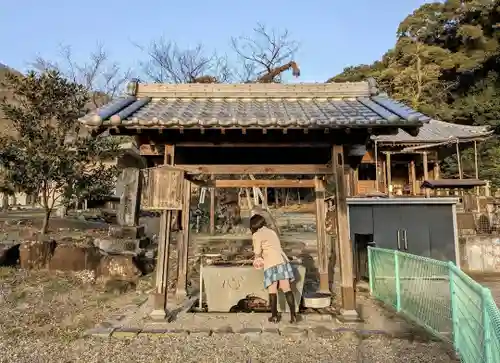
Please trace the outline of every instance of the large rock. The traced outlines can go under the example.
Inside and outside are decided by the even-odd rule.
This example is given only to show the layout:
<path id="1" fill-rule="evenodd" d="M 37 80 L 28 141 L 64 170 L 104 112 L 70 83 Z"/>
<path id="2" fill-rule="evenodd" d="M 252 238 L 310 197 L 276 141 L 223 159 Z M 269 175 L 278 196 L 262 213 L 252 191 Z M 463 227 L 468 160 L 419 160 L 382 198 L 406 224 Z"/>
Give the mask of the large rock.
<path id="1" fill-rule="evenodd" d="M 100 264 L 98 270 L 98 275 L 106 278 L 110 278 L 118 280 L 133 281 L 137 280 L 142 273 L 137 266 L 134 255 L 108 255 L 101 258 Z"/>
<path id="2" fill-rule="evenodd" d="M 86 246 L 80 246 L 72 244 L 59 244 L 55 249 L 54 253 L 49 262 L 49 270 L 68 271 L 75 271 L 96 270 L 100 264 L 101 256 L 98 249 L 96 247 Z"/>
<path id="3" fill-rule="evenodd" d="M 128 238 L 132 239 L 141 238 L 145 235 L 145 226 L 128 226 L 114 225 L 110 225 L 108 231 L 108 236 L 116 238 Z"/>
<path id="4" fill-rule="evenodd" d="M 109 254 L 118 254 L 126 252 L 135 252 L 140 248 L 141 244 L 141 239 L 125 239 L 103 238 L 99 238 L 94 240 L 94 245 L 102 251 Z"/>
<path id="5" fill-rule="evenodd" d="M 17 264 L 19 260 L 20 248 L 20 244 L 12 243 L 0 243 L 0 266 L 13 266 Z"/>
<path id="6" fill-rule="evenodd" d="M 34 240 L 32 241 L 26 241 L 21 244 L 19 249 L 20 255 L 20 264 L 21 268 L 28 269 L 42 269 L 47 267 L 50 260 L 55 250 L 56 246 L 56 242 L 52 240 Z"/>

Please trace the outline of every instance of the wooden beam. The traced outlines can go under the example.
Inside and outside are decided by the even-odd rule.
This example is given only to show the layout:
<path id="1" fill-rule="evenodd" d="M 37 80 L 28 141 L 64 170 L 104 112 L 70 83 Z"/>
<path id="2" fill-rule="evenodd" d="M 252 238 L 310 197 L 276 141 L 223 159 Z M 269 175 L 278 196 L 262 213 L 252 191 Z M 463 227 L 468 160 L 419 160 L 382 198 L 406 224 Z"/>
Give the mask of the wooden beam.
<path id="1" fill-rule="evenodd" d="M 438 161 L 434 162 L 433 168 L 434 180 L 439 180 L 440 178 L 440 165 Z M 477 176 L 476 179 L 478 179 Z"/>
<path id="2" fill-rule="evenodd" d="M 328 272 L 329 262 L 328 245 L 325 220 L 326 216 L 325 189 L 324 181 L 316 177 L 314 180 L 315 187 L 316 221 L 317 241 L 319 274 L 320 280 L 320 292 L 329 293 L 329 270 Z"/>
<path id="3" fill-rule="evenodd" d="M 174 145 L 165 145 L 164 148 L 164 164 L 167 165 L 174 165 L 175 153 L 175 149 Z"/>
<path id="4" fill-rule="evenodd" d="M 459 146 L 459 142 L 457 139 L 456 146 L 456 152 L 457 162 L 459 177 L 459 179 L 463 179 L 463 176 L 461 162 L 461 155 Z"/>
<path id="5" fill-rule="evenodd" d="M 386 173 L 387 168 L 386 167 L 386 163 L 383 161 L 381 162 L 382 166 L 382 175 L 383 191 L 384 193 L 388 193 L 387 178 L 387 171 Z"/>
<path id="6" fill-rule="evenodd" d="M 256 175 L 275 174 L 301 175 L 305 174 L 314 175 L 321 175 L 332 174 L 332 169 L 326 165 L 320 164 L 310 164 L 304 165 L 300 164 L 282 165 L 223 165 L 190 165 L 184 164 L 182 165 L 175 165 L 176 167 L 184 170 L 188 173 L 195 174 L 236 174 L 243 175 L 252 174 Z"/>
<path id="7" fill-rule="evenodd" d="M 353 269 L 353 250 L 349 235 L 348 218 L 348 212 L 346 187 L 343 149 L 343 145 L 334 145 L 332 152 L 332 162 L 335 175 L 336 185 L 335 191 L 336 195 L 336 206 L 337 234 L 339 250 L 339 255 L 341 282 L 342 306 L 342 313 L 346 316 L 357 316 Z"/>
<path id="8" fill-rule="evenodd" d="M 391 155 L 388 151 L 388 153 L 386 153 L 386 162 L 387 182 L 387 192 L 389 196 L 391 196 L 393 191 L 392 186 L 391 164 Z"/>
<path id="9" fill-rule="evenodd" d="M 155 282 L 154 309 L 151 315 L 152 318 L 161 320 L 165 319 L 166 315 L 167 306 L 169 266 L 172 217 L 172 210 L 166 210 L 161 213 L 158 247 L 157 262 L 156 267 Z M 164 145 L 164 164 L 172 164 L 174 160 L 174 145 Z"/>
<path id="10" fill-rule="evenodd" d="M 277 180 L 261 180 L 257 179 L 255 180 L 216 180 L 208 182 L 210 187 L 221 188 L 268 188 L 266 187 L 275 188 L 314 188 L 315 184 L 314 180 L 291 180 L 287 179 Z"/>
<path id="11" fill-rule="evenodd" d="M 145 156 L 155 156 L 164 155 L 164 146 L 155 145 L 147 144 L 143 144 L 139 146 L 140 155 Z"/>
<path id="12" fill-rule="evenodd" d="M 162 212 L 160 223 L 159 239 L 157 261 L 155 277 L 155 288 L 153 298 L 153 312 L 151 313 L 151 317 L 156 320 L 163 320 L 166 318 L 168 287 L 168 271 L 169 263 L 168 265 L 170 250 L 169 245 L 171 230 L 171 225 L 172 211 L 168 210 Z"/>
<path id="13" fill-rule="evenodd" d="M 210 234 L 213 235 L 215 234 L 215 190 L 214 188 L 210 188 L 210 210 L 209 214 L 210 222 Z M 212 174 L 211 179 L 214 180 L 214 176 Z"/>
<path id="14" fill-rule="evenodd" d="M 176 295 L 177 300 L 181 301 L 187 297 L 187 278 L 188 256 L 190 221 L 190 212 L 191 190 L 191 184 L 188 180 L 184 180 L 184 190 L 183 207 L 181 215 L 181 232 L 179 237 L 177 240 L 178 266 L 177 276 Z"/>
<path id="15" fill-rule="evenodd" d="M 410 176 L 411 190 L 411 194 L 415 196 L 416 195 L 418 195 L 419 188 L 418 187 L 416 177 L 415 161 L 411 159 L 409 167 L 410 169 Z"/>
<path id="16" fill-rule="evenodd" d="M 323 143 L 310 143 L 306 142 L 288 143 L 238 143 L 224 142 L 216 143 L 202 142 L 198 143 L 194 142 L 179 142 L 181 143 L 176 143 L 176 147 L 213 147 L 236 148 L 272 148 L 307 147 L 322 148 L 329 147 L 331 144 Z"/>
<path id="17" fill-rule="evenodd" d="M 428 180 L 429 179 L 428 170 L 428 161 L 427 154 L 425 151 L 423 154 L 423 164 L 424 180 Z M 429 188 L 425 188 L 425 195 L 428 199 L 430 196 L 430 192 Z"/>

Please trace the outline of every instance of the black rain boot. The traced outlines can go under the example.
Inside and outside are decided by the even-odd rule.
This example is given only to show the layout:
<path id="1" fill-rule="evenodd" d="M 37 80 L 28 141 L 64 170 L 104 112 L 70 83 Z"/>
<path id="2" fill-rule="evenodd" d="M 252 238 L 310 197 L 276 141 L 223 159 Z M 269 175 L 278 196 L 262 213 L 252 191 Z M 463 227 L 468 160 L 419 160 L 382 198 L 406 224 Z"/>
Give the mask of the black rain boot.
<path id="1" fill-rule="evenodd" d="M 277 306 L 277 294 L 275 293 L 270 293 L 269 296 L 269 303 L 271 310 L 271 317 L 267 320 L 270 322 L 274 323 L 278 323 L 279 321 L 278 311 Z"/>
<path id="2" fill-rule="evenodd" d="M 288 291 L 286 292 L 285 293 L 285 297 L 290 310 L 290 323 L 295 323 L 297 322 L 297 318 L 295 302 L 294 295 L 292 291 Z"/>

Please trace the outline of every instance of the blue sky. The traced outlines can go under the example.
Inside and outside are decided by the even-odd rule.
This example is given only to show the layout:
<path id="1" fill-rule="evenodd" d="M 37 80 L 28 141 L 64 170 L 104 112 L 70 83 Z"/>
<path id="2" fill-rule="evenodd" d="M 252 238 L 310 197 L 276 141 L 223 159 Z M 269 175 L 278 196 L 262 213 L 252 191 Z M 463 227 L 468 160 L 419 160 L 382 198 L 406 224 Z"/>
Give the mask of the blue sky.
<path id="1" fill-rule="evenodd" d="M 161 36 L 174 40 L 181 46 L 193 46 L 201 41 L 209 49 L 215 49 L 221 53 L 230 51 L 229 41 L 231 36 L 250 34 L 257 21 L 278 29 L 288 29 L 292 37 L 302 44 L 296 58 L 302 73 L 299 82 L 322 82 L 341 71 L 346 66 L 373 62 L 394 44 L 397 26 L 403 18 L 427 1 L 419 0 L 383 0 L 334 1 L 320 0 L 298 1 L 266 0 L 238 1 L 220 0 L 203 1 L 197 0 L 178 1 L 158 0 L 137 1 L 99 0 L 74 1 L 66 0 L 3 0 L 0 9 L 0 62 L 19 70 L 27 70 L 30 62 L 38 55 L 48 59 L 57 59 L 60 44 L 71 45 L 77 61 L 83 61 L 99 42 L 105 45 L 113 59 L 139 72 L 138 62 L 147 58 L 134 44 L 147 44 Z"/>

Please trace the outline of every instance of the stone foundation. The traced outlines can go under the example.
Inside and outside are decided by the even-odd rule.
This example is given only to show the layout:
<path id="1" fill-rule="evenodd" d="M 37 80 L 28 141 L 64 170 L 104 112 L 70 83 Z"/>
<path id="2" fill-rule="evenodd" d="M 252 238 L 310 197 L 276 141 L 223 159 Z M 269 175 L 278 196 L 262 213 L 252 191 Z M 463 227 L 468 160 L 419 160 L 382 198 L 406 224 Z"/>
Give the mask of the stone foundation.
<path id="1" fill-rule="evenodd" d="M 500 235 L 467 235 L 459 238 L 460 252 L 461 269 L 475 273 L 500 273 Z"/>

